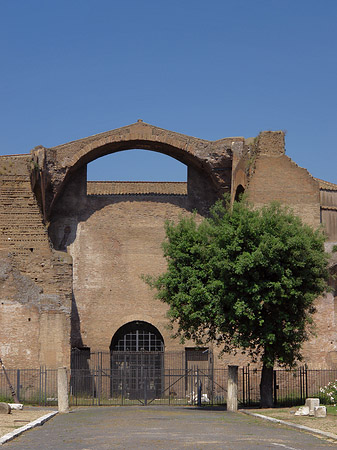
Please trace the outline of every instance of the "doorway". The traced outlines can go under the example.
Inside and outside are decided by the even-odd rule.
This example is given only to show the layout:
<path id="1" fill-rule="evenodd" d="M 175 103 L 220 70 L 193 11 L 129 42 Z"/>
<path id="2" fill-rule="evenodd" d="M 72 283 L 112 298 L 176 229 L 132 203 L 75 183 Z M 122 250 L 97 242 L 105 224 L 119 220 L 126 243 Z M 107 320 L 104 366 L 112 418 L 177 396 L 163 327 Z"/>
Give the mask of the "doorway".
<path id="1" fill-rule="evenodd" d="M 162 336 L 158 330 L 152 325 L 143 321 L 134 321 L 126 324 L 119 329 L 112 338 L 110 349 L 111 389 L 111 397 L 122 397 L 123 399 L 138 400 L 145 403 L 150 399 L 159 398 L 164 387 L 163 377 L 164 363 L 164 341 Z"/>

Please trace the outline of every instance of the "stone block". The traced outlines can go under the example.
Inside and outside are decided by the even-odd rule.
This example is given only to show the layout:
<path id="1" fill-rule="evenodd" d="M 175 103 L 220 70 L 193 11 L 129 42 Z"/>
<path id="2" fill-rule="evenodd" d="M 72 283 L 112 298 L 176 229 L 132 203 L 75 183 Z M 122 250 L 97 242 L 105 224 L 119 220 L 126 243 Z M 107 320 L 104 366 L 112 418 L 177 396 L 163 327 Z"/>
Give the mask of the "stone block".
<path id="1" fill-rule="evenodd" d="M 58 369 L 58 409 L 60 413 L 69 413 L 68 387 L 67 367 L 61 367 L 59 368 Z"/>
<path id="2" fill-rule="evenodd" d="M 307 398 L 305 403 L 306 404 L 304 405 L 309 407 L 309 414 L 310 416 L 314 416 L 314 408 L 320 405 L 320 401 L 319 398 Z"/>
<path id="3" fill-rule="evenodd" d="M 0 414 L 10 414 L 11 412 L 11 410 L 8 403 L 2 402 L 0 402 Z"/>
<path id="4" fill-rule="evenodd" d="M 19 403 L 9 403 L 9 406 L 11 410 L 22 410 L 23 408 L 23 404 Z"/>
<path id="5" fill-rule="evenodd" d="M 238 407 L 237 389 L 238 381 L 238 366 L 230 365 L 228 367 L 228 378 L 227 399 L 227 410 L 233 412 L 237 411 Z"/>
<path id="6" fill-rule="evenodd" d="M 314 409 L 314 415 L 317 419 L 318 418 L 326 417 L 327 413 L 326 411 L 326 407 L 324 406 L 315 406 Z"/>
<path id="7" fill-rule="evenodd" d="M 299 408 L 295 413 L 296 416 L 308 416 L 309 414 L 309 407 L 307 406 L 303 406 Z"/>

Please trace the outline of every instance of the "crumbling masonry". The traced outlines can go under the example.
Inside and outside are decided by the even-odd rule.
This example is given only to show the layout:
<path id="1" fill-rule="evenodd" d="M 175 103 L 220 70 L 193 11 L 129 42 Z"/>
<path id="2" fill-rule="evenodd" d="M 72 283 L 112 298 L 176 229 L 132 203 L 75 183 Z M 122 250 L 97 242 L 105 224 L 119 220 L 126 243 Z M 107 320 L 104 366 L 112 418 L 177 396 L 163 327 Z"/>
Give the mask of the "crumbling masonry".
<path id="1" fill-rule="evenodd" d="M 158 128 L 139 121 L 132 125 L 52 148 L 36 147 L 28 155 L 0 156 L 0 353 L 8 367 L 25 368 L 70 366 L 70 349 L 109 351 L 128 324 L 145 324 L 151 336 L 161 337 L 165 350 L 180 350 L 184 348 L 177 340 L 173 340 L 167 327 L 166 306 L 158 301 L 141 278 L 142 274 L 158 274 L 166 269 L 161 247 L 164 236 L 164 220 L 177 218 L 196 209 L 201 216 L 205 215 L 210 205 L 226 191 L 234 198 L 244 190 L 257 207 L 276 199 L 290 206 L 307 223 L 315 227 L 322 223 L 328 235 L 327 251 L 337 242 L 337 185 L 315 179 L 304 169 L 297 166 L 285 153 L 283 132 L 262 132 L 255 139 L 227 138 L 216 141 L 206 141 Z M 104 155 L 133 148 L 157 151 L 175 158 L 188 166 L 188 183 L 118 182 L 86 182 L 86 168 L 88 163 Z M 304 347 L 305 362 L 312 368 L 337 368 L 337 303 L 335 295 L 335 282 L 331 279 L 332 291 L 317 300 L 316 335 Z M 244 356 L 226 356 L 218 365 L 247 363 Z M 337 271 L 332 257 L 331 275 Z"/>

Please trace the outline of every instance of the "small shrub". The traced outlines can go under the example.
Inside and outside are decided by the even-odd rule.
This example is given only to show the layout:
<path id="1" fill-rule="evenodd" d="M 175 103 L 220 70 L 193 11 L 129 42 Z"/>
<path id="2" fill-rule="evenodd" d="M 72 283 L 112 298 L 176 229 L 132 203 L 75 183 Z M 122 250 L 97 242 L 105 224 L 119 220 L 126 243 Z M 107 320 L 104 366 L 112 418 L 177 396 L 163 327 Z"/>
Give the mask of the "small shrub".
<path id="1" fill-rule="evenodd" d="M 336 406 L 337 400 L 337 380 L 333 381 L 335 382 L 329 382 L 325 387 L 321 387 L 320 390 L 320 391 L 326 399 L 327 403 L 332 404 L 335 406 Z"/>

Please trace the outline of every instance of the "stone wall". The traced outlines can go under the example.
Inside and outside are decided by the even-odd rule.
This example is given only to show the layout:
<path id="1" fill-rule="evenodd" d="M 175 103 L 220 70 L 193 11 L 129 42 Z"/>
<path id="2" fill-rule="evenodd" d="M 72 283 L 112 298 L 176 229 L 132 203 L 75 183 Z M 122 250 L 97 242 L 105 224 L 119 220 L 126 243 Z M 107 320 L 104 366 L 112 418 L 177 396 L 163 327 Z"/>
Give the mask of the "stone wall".
<path id="1" fill-rule="evenodd" d="M 249 142 L 244 153 L 241 161 L 237 165 L 234 176 L 232 193 L 234 196 L 236 187 L 241 184 L 247 191 L 249 199 L 256 207 L 260 207 L 273 201 L 278 201 L 283 204 L 288 205 L 297 214 L 301 217 L 303 221 L 314 227 L 320 226 L 320 191 L 318 182 L 311 176 L 307 170 L 300 167 L 292 161 L 289 157 L 285 155 L 284 142 L 284 132 L 262 132 L 253 142 Z"/>
<path id="2" fill-rule="evenodd" d="M 173 340 L 167 327 L 166 306 L 157 300 L 142 278 L 143 274 L 159 274 L 166 268 L 160 244 L 165 238 L 164 225 L 166 220 L 176 220 L 198 208 L 200 218 L 206 215 L 211 203 L 224 192 L 231 192 L 233 199 L 238 191 L 245 190 L 256 208 L 275 200 L 288 205 L 307 223 L 316 227 L 322 220 L 330 237 L 327 248 L 331 250 L 336 237 L 337 186 L 314 179 L 306 170 L 299 167 L 284 154 L 284 134 L 280 132 L 263 132 L 256 139 L 228 138 L 212 142 L 186 136 L 140 123 L 50 149 L 35 148 L 30 155 L 0 157 L 0 352 L 8 367 L 69 366 L 70 346 L 108 352 L 113 334 L 124 324 L 137 320 L 148 322 L 157 328 L 163 336 L 167 351 L 194 347 L 193 343 L 180 344 L 178 340 Z M 92 159 L 114 151 L 133 147 L 161 151 L 188 164 L 188 183 L 86 183 L 86 164 Z M 334 290 L 317 300 L 316 328 L 317 336 L 304 346 L 305 361 L 313 368 L 337 367 L 336 354 L 337 304 Z M 247 364 L 250 360 L 240 353 L 226 356 L 216 365 Z"/>
<path id="3" fill-rule="evenodd" d="M 327 233 L 328 241 L 336 241 L 336 220 L 335 216 L 337 208 L 337 186 L 313 178 L 306 169 L 301 168 L 285 155 L 283 132 L 262 132 L 257 138 L 246 140 L 244 151 L 233 172 L 232 191 L 233 200 L 238 186 L 243 186 L 250 202 L 256 207 L 261 207 L 273 201 L 277 201 L 288 206 L 306 223 L 316 228 L 323 222 Z M 322 368 L 337 367 L 337 318 L 336 301 L 333 293 L 329 293 L 316 300 L 316 312 L 314 320 L 315 325 L 314 330 L 315 334 L 303 347 L 304 360 L 310 368 Z"/>
<path id="4" fill-rule="evenodd" d="M 30 178 L 31 160 L 29 156 L 0 157 L 0 164 L 0 304 L 1 326 L 0 331 L 1 353 L 7 367 L 37 367 L 44 365 L 55 367 L 69 363 L 70 350 L 69 345 L 72 277 L 71 258 L 66 254 L 59 255 L 50 245 L 47 229 L 43 222 L 40 209 L 32 190 Z"/>
<path id="5" fill-rule="evenodd" d="M 178 341 L 170 339 L 170 332 L 167 328 L 168 322 L 165 316 L 168 307 L 154 298 L 154 294 L 142 279 L 142 275 L 150 274 L 157 275 L 165 270 L 166 264 L 162 254 L 161 244 L 165 237 L 164 224 L 166 220 L 178 220 L 182 215 L 191 213 L 186 187 L 182 189 L 181 183 L 166 183 L 166 192 L 157 186 L 162 183 L 133 183 L 129 185 L 125 183 L 113 183 L 109 188 L 107 183 L 90 183 L 88 189 L 97 195 L 86 195 L 86 173 L 84 168 L 77 173 L 64 191 L 55 207 L 49 230 L 54 247 L 69 253 L 73 260 L 73 284 L 72 347 L 90 347 L 91 350 L 108 351 L 114 333 L 123 325 L 134 320 L 140 320 L 151 323 L 158 329 L 164 338 L 167 350 L 175 350 L 181 348 Z M 101 194 L 110 191 L 124 192 L 124 194 Z M 125 193 L 127 186 L 133 194 Z"/>
<path id="6" fill-rule="evenodd" d="M 40 146 L 32 150 L 32 158 L 36 167 L 40 169 L 40 178 L 36 176 L 34 181 L 40 190 L 44 216 L 49 219 L 59 196 L 77 171 L 93 160 L 108 154 L 129 149 L 146 149 L 160 152 L 176 159 L 187 165 L 191 171 L 188 176 L 189 183 L 193 183 L 196 188 L 190 195 L 190 200 L 195 202 L 194 208 L 202 208 L 209 199 L 207 195 L 217 196 L 230 190 L 232 162 L 232 154 L 237 151 L 243 144 L 244 139 L 239 137 L 222 139 L 217 141 L 208 141 L 174 132 L 156 127 L 139 120 L 138 122 L 125 127 L 92 136 L 48 149 Z M 199 184 L 206 181 L 206 189 L 199 189 Z"/>
<path id="7" fill-rule="evenodd" d="M 321 220 L 326 232 L 327 236 L 331 248 L 337 241 L 337 186 L 331 183 L 322 180 L 316 179 L 320 187 L 320 196 L 321 216 Z"/>

